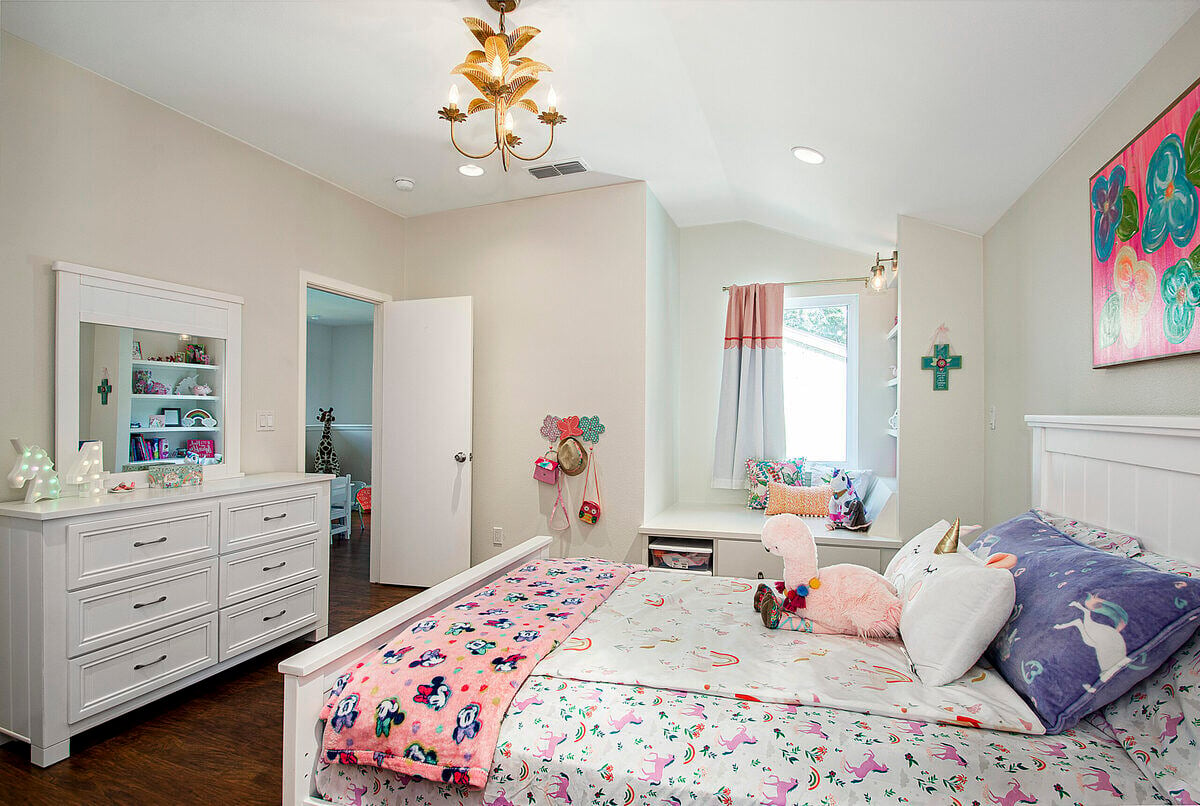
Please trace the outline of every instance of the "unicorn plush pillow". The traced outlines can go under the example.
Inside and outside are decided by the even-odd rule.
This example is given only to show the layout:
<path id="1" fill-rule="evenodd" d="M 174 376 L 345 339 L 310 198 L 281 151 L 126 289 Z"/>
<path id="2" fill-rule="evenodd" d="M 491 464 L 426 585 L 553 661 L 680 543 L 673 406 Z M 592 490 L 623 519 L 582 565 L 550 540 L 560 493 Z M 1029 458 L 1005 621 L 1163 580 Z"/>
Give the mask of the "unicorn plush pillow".
<path id="1" fill-rule="evenodd" d="M 1138 561 L 1076 542 L 1029 512 L 988 530 L 970 548 L 984 559 L 998 551 L 1014 555 L 1015 603 L 1012 614 L 985 654 L 1012 687 L 1030 703 L 1051 734 L 1072 727 L 1081 717 L 1115 700 L 1162 665 L 1200 626 L 1200 580 L 1164 573 Z"/>

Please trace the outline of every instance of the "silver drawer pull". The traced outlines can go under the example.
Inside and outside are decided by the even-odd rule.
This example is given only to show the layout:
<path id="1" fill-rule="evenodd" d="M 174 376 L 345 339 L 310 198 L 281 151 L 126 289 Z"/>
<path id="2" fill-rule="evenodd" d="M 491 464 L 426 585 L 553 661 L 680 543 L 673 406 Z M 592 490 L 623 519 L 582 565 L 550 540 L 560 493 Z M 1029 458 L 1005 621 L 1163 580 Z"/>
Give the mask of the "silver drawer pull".
<path id="1" fill-rule="evenodd" d="M 139 609 L 144 607 L 153 605 L 161 603 L 167 601 L 167 595 L 163 595 L 154 601 L 138 603 L 133 604 L 133 609 Z"/>
<path id="2" fill-rule="evenodd" d="M 262 569 L 264 572 L 278 569 L 286 566 L 286 561 L 282 561 L 275 565 L 264 567 Z"/>
<path id="3" fill-rule="evenodd" d="M 162 662 L 166 660 L 168 656 L 165 653 L 155 660 L 147 663 L 137 664 L 133 667 L 135 671 L 136 670 L 140 670 L 157 664 Z"/>
<path id="4" fill-rule="evenodd" d="M 140 547 L 166 542 L 168 538 L 167 536 L 163 536 L 155 540 L 149 541 L 137 541 L 133 543 L 133 547 Z"/>
<path id="5" fill-rule="evenodd" d="M 286 609 L 274 615 L 268 616 L 264 616 L 262 620 L 264 622 L 276 619 L 281 617 L 286 614 Z"/>
<path id="6" fill-rule="evenodd" d="M 263 519 L 265 521 L 271 521 L 286 518 L 288 513 L 284 513 L 279 515 L 273 516 L 264 516 Z"/>

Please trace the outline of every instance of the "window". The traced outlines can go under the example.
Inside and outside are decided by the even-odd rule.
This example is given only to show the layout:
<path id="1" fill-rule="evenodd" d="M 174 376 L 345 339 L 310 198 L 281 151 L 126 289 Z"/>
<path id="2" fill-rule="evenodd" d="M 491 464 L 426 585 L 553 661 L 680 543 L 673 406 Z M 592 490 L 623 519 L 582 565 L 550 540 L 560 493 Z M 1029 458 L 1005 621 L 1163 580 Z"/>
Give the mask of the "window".
<path id="1" fill-rule="evenodd" d="M 857 462 L 857 401 L 858 299 L 856 295 L 793 297 L 785 300 L 783 349 L 785 418 L 788 456 L 841 465 L 851 465 Z"/>

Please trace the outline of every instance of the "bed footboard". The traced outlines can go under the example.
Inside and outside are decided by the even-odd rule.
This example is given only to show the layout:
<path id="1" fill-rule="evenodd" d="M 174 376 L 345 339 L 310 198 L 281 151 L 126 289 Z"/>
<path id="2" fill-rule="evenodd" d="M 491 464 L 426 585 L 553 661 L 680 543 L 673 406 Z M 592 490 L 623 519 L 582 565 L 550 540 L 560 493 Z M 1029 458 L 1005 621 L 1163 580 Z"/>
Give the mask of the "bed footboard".
<path id="1" fill-rule="evenodd" d="M 524 542 L 356 625 L 323 641 L 280 663 L 279 670 L 284 676 L 283 805 L 288 806 L 317 806 L 325 802 L 315 796 L 315 768 L 322 744 L 318 717 L 339 671 L 351 662 L 369 653 L 405 627 L 439 610 L 463 595 L 533 559 L 548 557 L 553 538 L 539 535 Z"/>

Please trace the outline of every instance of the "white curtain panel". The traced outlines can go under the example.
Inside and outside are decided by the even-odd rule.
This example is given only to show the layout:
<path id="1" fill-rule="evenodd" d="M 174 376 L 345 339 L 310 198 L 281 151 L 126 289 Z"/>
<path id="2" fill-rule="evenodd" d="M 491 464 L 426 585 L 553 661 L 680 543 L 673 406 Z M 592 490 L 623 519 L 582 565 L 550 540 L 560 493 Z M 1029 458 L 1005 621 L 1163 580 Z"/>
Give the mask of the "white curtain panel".
<path id="1" fill-rule="evenodd" d="M 783 459 L 786 448 L 783 385 L 783 365 L 782 342 L 784 296 L 782 283 L 730 287 L 724 347 L 724 355 L 712 484 L 716 488 L 736 489 L 745 486 L 747 458 Z"/>

